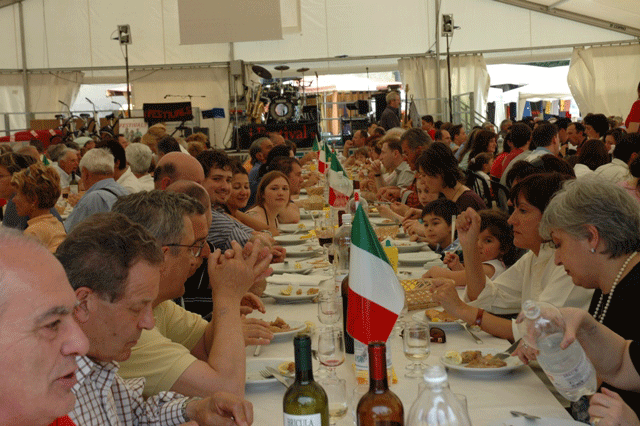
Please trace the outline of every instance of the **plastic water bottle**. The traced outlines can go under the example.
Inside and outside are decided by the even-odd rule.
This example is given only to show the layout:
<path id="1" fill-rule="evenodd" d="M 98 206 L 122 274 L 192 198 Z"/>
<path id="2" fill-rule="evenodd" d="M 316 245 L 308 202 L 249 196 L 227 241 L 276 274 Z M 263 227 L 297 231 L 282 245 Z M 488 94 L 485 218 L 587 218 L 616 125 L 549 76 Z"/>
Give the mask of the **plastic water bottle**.
<path id="1" fill-rule="evenodd" d="M 454 395 L 449 387 L 447 375 L 443 366 L 438 365 L 427 368 L 424 377 L 426 388 L 420 393 L 410 409 L 408 417 L 407 426 L 471 426 L 471 422 L 466 408 L 462 406 L 457 397 Z"/>
<path id="2" fill-rule="evenodd" d="M 597 389 L 597 382 L 595 370 L 578 341 L 574 341 L 570 346 L 563 350 L 560 346 L 565 330 L 565 324 L 561 314 L 555 306 L 547 303 L 528 300 L 523 303 L 524 321 L 519 325 L 524 341 L 530 346 L 538 349 L 537 361 L 554 386 L 562 396 L 571 401 L 577 401 L 581 396 L 594 394 Z"/>

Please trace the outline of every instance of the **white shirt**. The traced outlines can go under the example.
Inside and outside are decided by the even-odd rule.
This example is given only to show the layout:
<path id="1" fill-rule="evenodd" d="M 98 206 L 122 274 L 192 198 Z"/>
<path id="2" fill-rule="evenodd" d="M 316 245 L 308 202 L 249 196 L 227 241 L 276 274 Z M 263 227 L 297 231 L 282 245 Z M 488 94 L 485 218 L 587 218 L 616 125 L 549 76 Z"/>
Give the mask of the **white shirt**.
<path id="1" fill-rule="evenodd" d="M 577 163 L 574 167 L 574 171 L 577 179 L 578 178 L 579 178 L 591 175 L 594 173 L 589 167 L 583 164 Z"/>
<path id="2" fill-rule="evenodd" d="M 562 265 L 557 266 L 554 262 L 554 250 L 547 244 L 543 244 L 537 257 L 531 250 L 525 254 L 512 266 L 494 280 L 486 278 L 485 287 L 476 300 L 471 302 L 465 289 L 464 301 L 475 307 L 479 307 L 496 314 L 511 314 L 520 312 L 522 303 L 528 299 L 550 303 L 558 307 L 572 307 L 588 309 L 593 293 L 593 289 L 587 289 L 574 285 L 570 276 L 566 272 Z M 513 319 L 512 328 L 515 340 L 521 336 Z"/>
<path id="3" fill-rule="evenodd" d="M 143 190 L 138 178 L 131 172 L 130 167 L 127 167 L 126 171 L 125 171 L 116 182 L 126 189 L 132 194 L 133 193 L 139 192 Z"/>
<path id="4" fill-rule="evenodd" d="M 613 183 L 616 183 L 627 180 L 631 178 L 628 165 L 623 161 L 619 159 L 615 158 L 610 162 L 612 163 L 605 164 L 599 167 L 595 170 L 596 175 L 606 179 Z"/>
<path id="5" fill-rule="evenodd" d="M 71 176 L 71 175 L 66 173 L 62 168 L 60 168 L 58 164 L 55 164 L 50 167 L 52 167 L 57 171 L 60 177 L 60 187 L 62 188 L 66 188 L 70 186 Z"/>
<path id="6" fill-rule="evenodd" d="M 137 179 L 143 191 L 151 191 L 155 189 L 153 178 L 150 174 L 146 174 Z"/>

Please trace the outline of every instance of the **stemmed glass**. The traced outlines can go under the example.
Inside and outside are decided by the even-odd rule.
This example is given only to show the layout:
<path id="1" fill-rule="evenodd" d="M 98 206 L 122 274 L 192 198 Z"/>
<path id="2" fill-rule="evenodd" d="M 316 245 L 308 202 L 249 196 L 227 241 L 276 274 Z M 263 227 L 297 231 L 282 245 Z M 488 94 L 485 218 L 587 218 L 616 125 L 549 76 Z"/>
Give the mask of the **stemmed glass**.
<path id="1" fill-rule="evenodd" d="M 338 323 L 341 318 L 342 310 L 342 297 L 335 292 L 327 292 L 321 294 L 318 300 L 318 318 L 321 323 L 332 327 L 334 324 Z"/>
<path id="2" fill-rule="evenodd" d="M 424 366 L 420 363 L 430 355 L 430 335 L 428 325 L 419 323 L 406 323 L 403 335 L 403 350 L 406 358 L 412 362 L 407 373 L 404 376 L 408 378 L 418 378 L 422 377 L 422 371 Z"/>
<path id="3" fill-rule="evenodd" d="M 319 244 L 323 250 L 323 258 L 325 254 L 325 246 L 332 243 L 334 234 L 334 228 L 329 218 L 328 218 L 323 215 L 319 218 L 316 218 L 314 222 L 316 236 L 318 239 Z"/>
<path id="4" fill-rule="evenodd" d="M 329 370 L 328 379 L 336 379 L 336 368 L 344 363 L 345 359 L 345 354 L 343 334 L 342 330 L 333 327 L 329 327 L 320 331 L 318 337 L 318 346 L 317 353 L 319 362 Z"/>

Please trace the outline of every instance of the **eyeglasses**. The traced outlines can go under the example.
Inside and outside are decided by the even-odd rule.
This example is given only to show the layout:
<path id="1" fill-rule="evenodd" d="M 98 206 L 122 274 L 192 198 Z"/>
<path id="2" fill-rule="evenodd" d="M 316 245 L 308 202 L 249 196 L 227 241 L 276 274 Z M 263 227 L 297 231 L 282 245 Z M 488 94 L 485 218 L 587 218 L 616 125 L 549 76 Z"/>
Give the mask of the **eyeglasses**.
<path id="1" fill-rule="evenodd" d="M 187 245 L 174 243 L 170 244 L 165 244 L 165 246 L 172 247 L 187 247 L 192 255 L 196 258 L 200 256 L 204 247 L 206 243 L 207 242 L 203 242 L 199 245 Z"/>

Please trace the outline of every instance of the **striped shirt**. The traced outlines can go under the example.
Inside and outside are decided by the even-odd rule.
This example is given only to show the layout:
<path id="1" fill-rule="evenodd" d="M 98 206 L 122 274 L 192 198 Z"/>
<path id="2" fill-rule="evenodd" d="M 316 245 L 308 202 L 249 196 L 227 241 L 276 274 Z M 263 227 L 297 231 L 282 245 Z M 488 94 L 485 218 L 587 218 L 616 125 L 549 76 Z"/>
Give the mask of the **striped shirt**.
<path id="1" fill-rule="evenodd" d="M 220 249 L 224 251 L 231 248 L 231 241 L 235 240 L 243 247 L 252 236 L 253 229 L 232 218 L 224 212 L 223 207 L 218 207 L 214 206 L 212 209 L 212 220 L 207 239 L 214 247 L 214 249 Z"/>
<path id="2" fill-rule="evenodd" d="M 116 362 L 100 363 L 94 362 L 85 356 L 77 356 L 76 360 L 79 368 L 76 373 L 78 383 L 72 388 L 76 398 L 75 406 L 69 417 L 78 425 L 87 426 L 91 425 L 100 426 L 108 425 L 112 426 L 147 425 L 167 426 L 184 424 L 188 420 L 182 414 L 182 405 L 188 398 L 173 392 L 162 392 L 145 400 L 142 395 L 145 379 L 139 378 L 126 380 L 121 378 L 117 373 L 119 366 Z"/>

